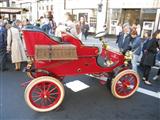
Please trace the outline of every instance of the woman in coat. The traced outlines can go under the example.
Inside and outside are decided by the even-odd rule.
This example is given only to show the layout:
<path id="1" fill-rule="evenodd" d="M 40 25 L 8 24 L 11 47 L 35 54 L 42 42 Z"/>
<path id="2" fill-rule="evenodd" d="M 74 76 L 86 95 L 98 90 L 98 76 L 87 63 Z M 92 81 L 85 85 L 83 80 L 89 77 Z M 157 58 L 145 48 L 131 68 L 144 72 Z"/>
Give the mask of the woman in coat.
<path id="1" fill-rule="evenodd" d="M 143 49 L 143 55 L 141 61 L 141 65 L 142 65 L 144 70 L 143 77 L 144 83 L 148 85 L 151 85 L 151 83 L 148 79 L 151 68 L 151 67 L 155 65 L 155 61 L 157 52 L 158 44 L 157 36 L 160 32 L 160 31 L 156 31 L 152 36 L 152 40 L 151 38 L 148 42 L 147 41 L 145 46 L 145 44 L 143 45 L 147 48 Z"/>
<path id="2" fill-rule="evenodd" d="M 16 20 L 13 25 L 9 30 L 8 28 L 7 41 L 7 50 L 8 52 L 11 51 L 11 57 L 12 63 L 15 63 L 15 70 L 18 71 L 19 71 L 21 66 L 21 62 L 26 61 L 27 61 L 27 58 L 25 53 L 24 46 L 21 39 L 20 31 L 18 26 L 22 23 L 21 22 L 20 20 Z"/>

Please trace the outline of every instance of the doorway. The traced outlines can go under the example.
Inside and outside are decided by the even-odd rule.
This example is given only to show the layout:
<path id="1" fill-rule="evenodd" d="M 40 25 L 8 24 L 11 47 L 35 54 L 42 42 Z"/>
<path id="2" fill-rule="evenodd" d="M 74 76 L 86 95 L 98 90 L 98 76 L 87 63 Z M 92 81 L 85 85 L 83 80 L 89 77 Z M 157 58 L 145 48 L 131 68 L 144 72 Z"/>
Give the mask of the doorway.
<path id="1" fill-rule="evenodd" d="M 138 24 L 140 21 L 140 11 L 142 10 L 138 9 L 122 9 L 121 18 L 121 22 L 124 23 L 129 23 L 130 25 L 134 24 Z"/>

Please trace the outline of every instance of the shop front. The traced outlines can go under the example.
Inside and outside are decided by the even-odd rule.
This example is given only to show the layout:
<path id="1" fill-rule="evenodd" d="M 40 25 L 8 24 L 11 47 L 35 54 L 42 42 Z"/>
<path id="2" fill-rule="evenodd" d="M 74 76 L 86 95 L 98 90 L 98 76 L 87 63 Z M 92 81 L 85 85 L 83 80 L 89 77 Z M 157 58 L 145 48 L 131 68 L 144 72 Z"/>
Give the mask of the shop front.
<path id="1" fill-rule="evenodd" d="M 107 23 L 109 27 L 109 34 L 113 34 L 113 36 L 116 32 L 116 27 L 119 22 L 122 26 L 124 23 L 128 23 L 132 26 L 134 24 L 140 24 L 140 25 L 142 29 L 141 33 L 143 34 L 145 30 L 152 32 L 153 32 L 154 28 L 154 24 L 156 17 L 157 9 L 145 8 L 139 9 L 135 8 L 137 9 L 132 8 L 131 10 L 131 8 L 127 9 L 128 8 L 115 9 L 116 8 L 112 9 L 108 9 L 108 12 L 109 14 Z"/>
<path id="2" fill-rule="evenodd" d="M 149 31 L 152 33 L 156 30 L 158 23 L 156 23 L 157 15 L 157 11 L 159 7 L 160 9 L 160 1 L 158 0 L 151 0 L 147 1 L 143 0 L 133 0 L 135 1 L 127 0 L 123 0 L 119 1 L 115 0 L 107 0 L 108 2 L 106 12 L 106 23 L 108 27 L 108 33 L 111 34 L 115 35 L 116 33 L 116 25 L 117 27 L 118 23 L 121 23 L 122 26 L 124 23 L 128 23 L 132 26 L 134 24 L 139 24 L 141 27 L 141 34 L 142 36 L 145 31 Z"/>
<path id="3" fill-rule="evenodd" d="M 0 15 L 3 19 L 7 19 L 11 21 L 15 21 L 13 20 L 17 19 L 17 15 L 20 15 L 22 17 L 24 13 L 28 12 L 28 9 L 24 8 L 17 8 L 13 7 L 15 8 L 11 7 L 0 7 Z"/>

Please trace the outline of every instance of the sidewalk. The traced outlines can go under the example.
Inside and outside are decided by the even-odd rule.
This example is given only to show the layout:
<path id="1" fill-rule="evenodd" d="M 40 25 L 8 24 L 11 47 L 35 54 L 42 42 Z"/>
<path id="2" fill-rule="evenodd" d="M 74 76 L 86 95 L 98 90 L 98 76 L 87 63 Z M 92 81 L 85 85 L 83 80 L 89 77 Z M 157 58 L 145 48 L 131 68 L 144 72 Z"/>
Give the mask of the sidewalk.
<path id="1" fill-rule="evenodd" d="M 116 37 L 111 36 L 107 36 L 105 39 L 106 42 L 109 46 L 109 48 L 114 50 L 115 51 L 119 51 L 118 47 L 116 43 Z M 102 44 L 96 37 L 95 39 L 93 35 L 91 36 L 92 35 L 88 36 L 87 40 L 84 40 L 82 41 L 84 44 L 96 46 L 102 45 Z"/>
<path id="2" fill-rule="evenodd" d="M 106 40 L 106 42 L 109 46 L 109 48 L 115 51 L 119 52 L 118 45 L 117 47 L 116 41 L 116 37 L 111 36 L 107 35 Z M 93 34 L 92 36 L 88 36 L 87 40 L 83 40 L 83 43 L 87 45 L 97 46 L 101 46 L 102 44 L 98 39 L 94 38 Z M 160 61 L 156 60 L 156 62 L 155 66 L 151 67 L 153 68 L 156 69 L 159 69 L 160 65 Z M 138 65 L 140 64 L 138 63 L 137 63 Z"/>

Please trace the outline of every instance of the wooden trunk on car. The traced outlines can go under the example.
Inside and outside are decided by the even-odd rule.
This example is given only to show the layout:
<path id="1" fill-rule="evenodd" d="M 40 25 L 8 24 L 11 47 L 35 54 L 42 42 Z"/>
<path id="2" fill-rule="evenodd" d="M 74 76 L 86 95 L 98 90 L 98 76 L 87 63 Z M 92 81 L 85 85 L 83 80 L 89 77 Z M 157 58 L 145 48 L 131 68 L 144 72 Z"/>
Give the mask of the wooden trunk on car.
<path id="1" fill-rule="evenodd" d="M 35 48 L 35 59 L 38 60 L 74 60 L 78 59 L 77 55 L 76 46 L 68 44 L 65 44 L 61 45 L 36 45 Z"/>

